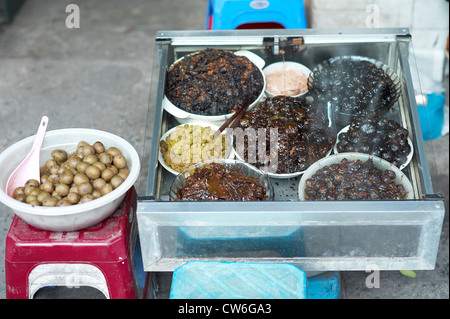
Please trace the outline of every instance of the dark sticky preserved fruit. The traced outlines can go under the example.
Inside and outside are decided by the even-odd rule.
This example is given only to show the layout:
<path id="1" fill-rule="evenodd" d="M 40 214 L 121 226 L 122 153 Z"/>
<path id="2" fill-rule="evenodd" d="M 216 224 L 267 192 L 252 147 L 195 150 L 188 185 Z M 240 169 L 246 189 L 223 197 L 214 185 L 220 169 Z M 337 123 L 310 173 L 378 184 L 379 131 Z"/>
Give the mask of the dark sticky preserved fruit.
<path id="1" fill-rule="evenodd" d="M 267 198 L 265 187 L 260 183 L 258 178 L 245 175 L 242 169 L 238 167 L 228 167 L 224 165 L 216 163 L 212 163 L 195 169 L 194 173 L 185 179 L 185 186 L 177 190 L 177 199 L 184 201 L 261 201 Z"/>
<path id="2" fill-rule="evenodd" d="M 309 179 L 305 182 L 305 200 L 375 200 L 379 199 L 387 200 L 392 199 L 392 200 L 406 199 L 407 193 L 403 185 L 395 183 L 396 174 L 391 170 L 382 171 L 374 166 L 372 159 L 363 162 L 359 160 L 353 161 L 344 158 L 340 164 L 334 164 L 326 166 L 319 170 Z"/>
<path id="3" fill-rule="evenodd" d="M 166 78 L 165 94 L 174 105 L 188 112 L 200 115 L 221 115 L 231 113 L 246 103 L 250 103 L 256 100 L 263 90 L 264 82 L 261 71 L 246 57 L 239 56 L 227 51 L 212 49 L 207 49 L 186 57 L 175 64 L 169 71 Z"/>
<path id="4" fill-rule="evenodd" d="M 384 114 L 388 112 L 395 102 L 397 98 L 397 91 L 394 83 L 390 76 L 381 68 L 368 61 L 360 60 L 353 60 L 350 58 L 343 58 L 326 65 L 322 69 L 313 72 L 312 81 L 308 81 L 309 90 L 317 101 L 325 104 L 330 102 L 335 106 L 337 111 L 355 116 L 361 115 Z"/>
<path id="5" fill-rule="evenodd" d="M 348 131 L 340 134 L 337 146 L 338 152 L 359 152 L 377 156 L 382 158 L 392 163 L 398 167 L 406 163 L 407 157 L 412 151 L 408 141 L 408 130 L 404 128 L 396 121 L 386 119 L 381 116 L 374 116 L 372 117 L 358 117 L 353 120 Z"/>
<path id="6" fill-rule="evenodd" d="M 271 150 L 274 149 L 270 142 L 271 135 L 269 129 L 276 128 L 278 137 L 276 148 L 277 152 L 276 171 L 277 174 L 300 172 L 305 170 L 316 161 L 324 157 L 334 145 L 335 141 L 336 132 L 328 128 L 328 118 L 317 108 L 312 107 L 303 97 L 296 98 L 294 97 L 278 96 L 273 98 L 268 98 L 257 107 L 246 113 L 240 121 L 239 127 L 242 128 L 244 133 L 250 128 L 254 129 L 259 142 L 258 129 L 265 129 L 266 136 L 262 138 L 265 142 L 266 159 L 256 157 L 256 163 L 251 163 L 258 167 L 263 167 L 267 158 L 271 158 Z M 244 154 L 240 156 L 248 161 L 248 138 L 245 134 L 245 141 Z M 235 141 L 239 138 L 235 135 Z"/>

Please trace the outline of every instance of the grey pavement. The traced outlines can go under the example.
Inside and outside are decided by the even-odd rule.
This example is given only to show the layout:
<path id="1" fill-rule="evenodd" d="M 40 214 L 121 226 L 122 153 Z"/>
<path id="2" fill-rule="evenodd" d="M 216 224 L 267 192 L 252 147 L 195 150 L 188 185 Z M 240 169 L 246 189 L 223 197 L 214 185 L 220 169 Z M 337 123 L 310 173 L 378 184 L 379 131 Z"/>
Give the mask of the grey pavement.
<path id="1" fill-rule="evenodd" d="M 144 147 L 145 132 L 155 35 L 157 30 L 181 30 L 204 29 L 206 0 L 81 0 L 71 1 L 49 0 L 27 0 L 12 24 L 0 26 L 0 152 L 19 140 L 35 134 L 40 119 L 44 114 L 50 117 L 49 130 L 73 127 L 86 127 L 109 131 L 130 141 L 141 155 Z M 366 272 L 342 272 L 342 297 L 367 299 L 378 298 L 433 298 L 440 299 L 449 297 L 448 176 L 448 135 L 432 142 L 436 152 L 437 174 L 434 178 L 436 190 L 444 194 L 446 199 L 446 217 L 440 245 L 436 269 L 431 271 L 418 271 L 415 279 L 401 275 L 398 271 L 383 271 L 380 275 L 380 288 L 367 289 L 365 285 Z M 0 299 L 5 299 L 5 271 L 4 267 L 5 239 L 14 214 L 9 208 L 0 203 Z M 67 15 L 65 8 L 68 3 L 77 3 L 80 8 L 80 29 L 66 29 L 65 22 Z M 96 294 L 86 293 L 85 298 L 90 298 Z M 448 90 L 448 78 L 446 84 Z"/>

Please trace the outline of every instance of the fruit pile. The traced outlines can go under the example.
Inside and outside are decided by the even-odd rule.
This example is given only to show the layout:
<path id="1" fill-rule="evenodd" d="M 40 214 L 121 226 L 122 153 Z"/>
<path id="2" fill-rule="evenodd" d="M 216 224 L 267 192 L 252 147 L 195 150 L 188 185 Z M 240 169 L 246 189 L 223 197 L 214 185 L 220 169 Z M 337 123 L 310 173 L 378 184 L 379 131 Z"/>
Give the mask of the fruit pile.
<path id="1" fill-rule="evenodd" d="M 393 120 L 387 120 L 381 116 L 367 117 L 360 116 L 355 118 L 352 122 L 347 132 L 344 132 L 339 135 L 339 140 L 337 147 L 338 152 L 357 152 L 370 154 L 381 158 L 399 167 L 407 162 L 407 157 L 412 151 L 408 141 L 408 130 L 404 128 L 397 122 Z"/>
<path id="2" fill-rule="evenodd" d="M 354 116 L 361 115 L 386 114 L 390 109 L 398 98 L 398 94 L 395 83 L 391 78 L 383 69 L 368 61 L 355 59 L 351 57 L 347 57 L 324 63 L 322 67 L 314 71 L 308 82 L 309 90 L 316 101 L 322 104 L 332 103 L 336 111 Z"/>
<path id="3" fill-rule="evenodd" d="M 361 160 L 351 161 L 345 158 L 338 164 L 334 164 L 324 167 L 315 173 L 311 178 L 306 181 L 305 194 L 306 200 L 367 200 L 390 199 L 406 199 L 407 193 L 403 185 L 395 183 L 396 173 L 391 170 L 387 170 L 383 171 L 375 167 L 372 160 L 368 160 L 363 163 Z"/>

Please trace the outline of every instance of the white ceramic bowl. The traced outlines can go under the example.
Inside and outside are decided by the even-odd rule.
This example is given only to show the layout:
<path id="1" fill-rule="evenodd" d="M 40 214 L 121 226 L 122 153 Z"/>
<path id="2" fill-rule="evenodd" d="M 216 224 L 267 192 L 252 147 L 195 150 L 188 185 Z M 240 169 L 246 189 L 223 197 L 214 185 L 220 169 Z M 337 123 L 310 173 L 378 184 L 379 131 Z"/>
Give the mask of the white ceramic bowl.
<path id="1" fill-rule="evenodd" d="M 184 124 L 179 125 L 174 127 L 165 133 L 160 139 L 160 143 L 168 138 L 171 133 L 175 131 L 179 127 L 186 125 L 197 125 L 203 127 L 208 127 L 212 128 L 213 132 L 217 131 L 220 127 L 213 124 L 203 122 L 199 122 L 195 121 Z M 231 134 L 230 135 L 226 135 L 228 142 L 229 147 L 226 151 L 224 158 L 229 159 L 234 159 L 235 155 L 232 145 L 233 145 L 233 138 Z M 173 174 L 176 175 L 180 174 L 181 172 L 176 171 L 166 164 L 161 151 L 161 149 L 159 146 L 158 155 L 158 159 L 160 164 L 167 170 Z M 225 134 L 224 132 L 221 134 Z"/>
<path id="2" fill-rule="evenodd" d="M 187 112 L 183 110 L 175 105 L 164 95 L 162 103 L 163 108 L 169 113 L 174 116 L 177 121 L 182 124 L 188 123 L 194 120 L 199 121 L 207 122 L 212 124 L 219 125 L 223 124 L 227 119 L 231 117 L 234 113 L 228 113 L 230 114 L 212 116 L 202 115 Z M 255 54 L 249 51 L 243 50 L 234 52 L 235 55 L 247 57 L 260 71 L 264 82 L 263 87 L 259 96 L 249 105 L 247 109 L 249 110 L 259 103 L 263 96 L 265 91 L 266 81 L 264 74 L 262 70 L 265 64 L 264 60 Z M 169 69 L 173 67 L 177 63 L 186 57 L 182 57 L 174 62 Z M 195 52 L 194 54 L 199 53 Z"/>
<path id="3" fill-rule="evenodd" d="M 324 167 L 340 163 L 345 157 L 350 161 L 355 161 L 359 159 L 363 162 L 372 159 L 375 167 L 383 171 L 387 170 L 391 170 L 395 172 L 396 176 L 394 182 L 397 184 L 402 184 L 404 187 L 407 193 L 406 199 L 414 199 L 414 193 L 412 184 L 404 173 L 394 165 L 378 157 L 372 155 L 360 153 L 341 153 L 329 156 L 318 161 L 308 168 L 304 173 L 299 183 L 299 199 L 304 202 L 305 198 L 305 189 L 306 181 L 312 177 L 317 171 Z"/>
<path id="4" fill-rule="evenodd" d="M 288 61 L 279 62 L 273 63 L 267 66 L 263 70 L 264 74 L 266 78 L 266 87 L 265 92 L 268 97 L 273 97 L 279 95 L 268 91 L 268 85 L 267 76 L 276 71 L 289 69 L 297 71 L 305 75 L 305 82 L 306 90 L 302 93 L 295 95 L 290 95 L 293 97 L 299 97 L 304 95 L 308 92 L 308 88 L 307 84 L 308 80 L 311 70 L 302 64 L 296 62 Z"/>
<path id="5" fill-rule="evenodd" d="M 121 137 L 104 131 L 80 128 L 47 131 L 41 150 L 40 166 L 44 165 L 47 159 L 51 158 L 51 152 L 55 149 L 63 149 L 69 153 L 74 151 L 81 140 L 92 144 L 97 141 L 101 141 L 107 148 L 113 146 L 117 147 L 126 158 L 130 174 L 120 186 L 110 193 L 97 199 L 81 204 L 62 207 L 51 207 L 33 206 L 16 200 L 6 194 L 6 186 L 9 176 L 30 150 L 34 140 L 34 136 L 26 138 L 12 145 L 0 154 L 0 201 L 14 211 L 19 217 L 32 226 L 45 230 L 56 231 L 75 231 L 95 225 L 111 215 L 121 203 L 126 193 L 135 184 L 140 172 L 140 159 L 134 147 Z"/>
<path id="6" fill-rule="evenodd" d="M 413 157 L 414 153 L 414 148 L 411 140 L 408 136 L 408 143 L 411 149 L 411 152 L 408 154 L 406 162 L 399 167 L 400 170 L 402 170 L 409 165 L 409 164 Z M 339 152 L 337 146 L 339 142 L 339 136 L 343 133 L 349 132 L 348 131 L 351 125 L 349 125 L 345 127 L 338 133 L 335 145 L 333 150 L 335 154 L 338 154 Z"/>

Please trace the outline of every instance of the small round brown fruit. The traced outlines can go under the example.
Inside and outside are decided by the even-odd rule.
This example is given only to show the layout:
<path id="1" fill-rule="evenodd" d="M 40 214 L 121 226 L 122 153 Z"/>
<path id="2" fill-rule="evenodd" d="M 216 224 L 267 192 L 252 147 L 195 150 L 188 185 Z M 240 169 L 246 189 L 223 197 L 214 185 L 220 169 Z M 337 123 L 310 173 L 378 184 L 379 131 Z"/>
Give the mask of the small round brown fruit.
<path id="1" fill-rule="evenodd" d="M 57 205 L 58 201 L 58 199 L 52 196 L 47 196 L 42 202 L 42 206 L 49 207 L 55 207 Z"/>
<path id="2" fill-rule="evenodd" d="M 78 193 L 70 192 L 69 192 L 66 198 L 71 204 L 75 204 L 79 202 L 80 198 L 80 195 Z"/>
<path id="3" fill-rule="evenodd" d="M 127 165 L 127 161 L 123 155 L 121 154 L 114 156 L 113 160 L 113 164 L 119 169 L 125 168 Z"/>
<path id="4" fill-rule="evenodd" d="M 93 187 L 91 183 L 87 182 L 85 183 L 81 183 L 83 184 L 78 185 L 79 194 L 82 196 L 89 194 L 91 194 L 93 190 Z"/>
<path id="5" fill-rule="evenodd" d="M 53 185 L 52 181 L 48 180 L 40 186 L 40 189 L 46 192 L 51 194 L 54 190 L 54 183 Z"/>
<path id="6" fill-rule="evenodd" d="M 66 169 L 61 175 L 59 179 L 59 182 L 65 184 L 69 185 L 73 183 L 74 175 L 72 171 L 68 169 Z"/>
<path id="7" fill-rule="evenodd" d="M 67 160 L 67 153 L 63 150 L 55 149 L 57 150 L 53 150 L 51 154 L 52 158 L 57 162 L 63 162 Z"/>
<path id="8" fill-rule="evenodd" d="M 124 180 L 121 176 L 117 175 L 113 177 L 112 178 L 110 182 L 113 188 L 115 189 L 120 186 L 123 182 Z"/>
<path id="9" fill-rule="evenodd" d="M 113 191 L 113 188 L 111 184 L 109 183 L 105 184 L 100 190 L 102 195 L 103 196 Z"/>
<path id="10" fill-rule="evenodd" d="M 106 153 L 111 154 L 113 158 L 114 157 L 121 154 L 121 151 L 116 147 L 111 147 L 107 149 Z"/>
<path id="11" fill-rule="evenodd" d="M 89 179 L 94 180 L 100 177 L 101 173 L 101 170 L 96 166 L 92 165 L 85 170 L 86 177 L 87 176 Z"/>
<path id="12" fill-rule="evenodd" d="M 74 182 L 76 185 L 80 185 L 80 184 L 89 182 L 89 178 L 83 173 L 77 173 L 74 177 Z"/>
<path id="13" fill-rule="evenodd" d="M 69 193 L 69 189 L 70 189 L 68 185 L 60 183 L 56 185 L 55 190 L 61 197 L 65 197 Z"/>
<path id="14" fill-rule="evenodd" d="M 108 183 L 104 180 L 105 179 L 99 178 L 95 180 L 92 183 L 94 189 L 102 190 L 100 189 L 106 184 Z"/>
<path id="15" fill-rule="evenodd" d="M 115 177 L 115 174 L 113 170 L 114 169 L 108 168 L 107 168 L 102 172 L 101 177 L 107 182 L 109 182 L 114 175 Z"/>
<path id="16" fill-rule="evenodd" d="M 97 154 L 99 154 L 105 152 L 105 148 L 102 142 L 101 142 L 98 141 L 93 144 L 93 148 L 94 148 Z"/>
<path id="17" fill-rule="evenodd" d="M 111 165 L 113 158 L 114 157 L 110 154 L 106 153 L 102 153 L 98 155 L 98 160 L 102 163 L 106 165 L 106 166 Z"/>

